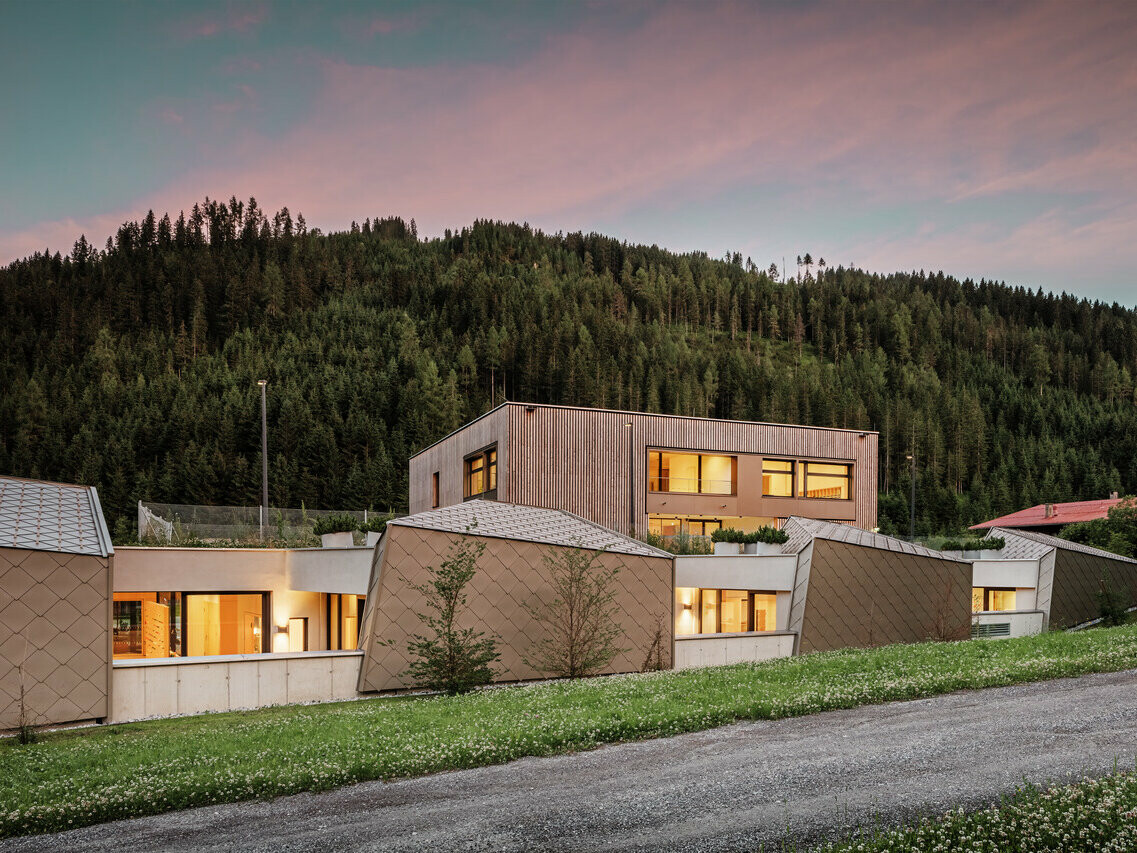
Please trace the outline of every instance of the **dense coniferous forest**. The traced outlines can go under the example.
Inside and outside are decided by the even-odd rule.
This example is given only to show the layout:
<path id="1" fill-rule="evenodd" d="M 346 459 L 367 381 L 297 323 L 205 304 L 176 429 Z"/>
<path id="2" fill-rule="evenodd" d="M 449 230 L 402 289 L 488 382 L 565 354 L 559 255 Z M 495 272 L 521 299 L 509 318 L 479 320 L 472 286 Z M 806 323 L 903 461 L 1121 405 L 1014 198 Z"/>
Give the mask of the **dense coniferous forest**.
<path id="1" fill-rule="evenodd" d="M 259 503 L 259 378 L 268 378 L 271 503 L 283 507 L 405 509 L 407 456 L 503 399 L 547 402 L 880 430 L 881 527 L 906 530 L 909 453 L 916 449 L 919 531 L 948 530 L 1046 500 L 1061 501 L 1137 491 L 1137 310 L 923 272 L 883 276 L 825 264 L 806 255 L 788 272 L 756 265 L 736 254 L 724 259 L 629 245 L 596 234 L 545 234 L 525 226 L 484 221 L 440 239 L 418 240 L 413 219 L 371 218 L 343 233 L 322 234 L 285 209 L 272 216 L 236 199 L 195 205 L 190 213 L 128 223 L 100 250 L 80 238 L 69 255 L 38 254 L 0 269 L 0 472 L 98 485 L 106 512 L 122 532 L 138 499 L 183 503 L 250 505 Z"/>

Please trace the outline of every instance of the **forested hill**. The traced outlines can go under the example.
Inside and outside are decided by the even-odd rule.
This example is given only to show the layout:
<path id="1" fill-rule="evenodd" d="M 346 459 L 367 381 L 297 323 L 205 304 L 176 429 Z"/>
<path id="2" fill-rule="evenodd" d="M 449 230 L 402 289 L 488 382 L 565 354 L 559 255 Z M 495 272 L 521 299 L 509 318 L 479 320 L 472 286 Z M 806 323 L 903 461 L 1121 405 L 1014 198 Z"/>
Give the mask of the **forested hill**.
<path id="1" fill-rule="evenodd" d="M 882 528 L 906 527 L 907 455 L 915 446 L 922 529 L 948 529 L 1033 504 L 1137 491 L 1137 311 L 1074 298 L 923 273 L 882 276 L 813 262 L 790 270 L 787 284 L 736 256 L 723 260 L 625 244 L 599 235 L 547 235 L 523 226 L 481 222 L 445 238 L 422 241 L 400 218 L 369 220 L 345 233 L 321 234 L 283 211 L 268 218 L 254 205 L 231 202 L 198 204 L 190 214 L 126 224 L 102 251 L 80 239 L 69 256 L 36 255 L 0 270 L 0 473 L 96 484 L 111 521 L 130 517 L 137 499 L 206 504 L 259 504 L 259 378 L 268 378 L 271 502 L 282 506 L 403 508 L 407 456 L 503 398 L 880 430 Z"/>

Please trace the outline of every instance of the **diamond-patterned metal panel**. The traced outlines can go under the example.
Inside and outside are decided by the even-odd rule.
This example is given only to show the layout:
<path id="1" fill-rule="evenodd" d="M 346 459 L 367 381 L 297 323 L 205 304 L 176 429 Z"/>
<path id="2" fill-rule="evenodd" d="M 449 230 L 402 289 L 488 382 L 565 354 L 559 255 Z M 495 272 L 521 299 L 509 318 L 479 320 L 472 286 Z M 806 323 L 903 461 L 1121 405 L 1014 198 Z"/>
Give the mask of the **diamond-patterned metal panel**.
<path id="1" fill-rule="evenodd" d="M 1120 557 L 1106 557 L 1060 547 L 1057 551 L 1053 576 L 1050 612 L 1050 625 L 1055 628 L 1064 628 L 1097 618 L 1101 615 L 1099 597 L 1105 578 L 1116 593 L 1123 595 L 1128 607 L 1137 604 L 1137 563 Z"/>
<path id="2" fill-rule="evenodd" d="M 389 524 L 373 575 L 364 621 L 361 691 L 384 690 L 412 686 L 402 677 L 410 662 L 406 647 L 410 637 L 423 629 L 418 615 L 424 608 L 424 597 L 410 587 L 424 583 L 429 566 L 438 566 L 460 534 Z M 502 658 L 495 666 L 499 682 L 545 677 L 523 662 L 534 643 L 541 639 L 543 627 L 532 618 L 525 605 L 550 599 L 551 595 L 542 559 L 563 547 L 516 539 L 477 536 L 486 547 L 468 592 L 468 607 L 462 625 L 498 636 Z M 670 665 L 672 618 L 672 566 L 670 557 L 605 552 L 598 558 L 607 566 L 618 567 L 616 603 L 621 612 L 622 646 L 628 649 L 617 656 L 608 672 L 638 671 L 642 667 L 660 620 L 663 626 L 664 664 Z"/>
<path id="3" fill-rule="evenodd" d="M 668 558 L 667 553 L 605 527 L 565 511 L 486 500 L 472 500 L 392 520 L 389 524 L 455 533 L 470 531 L 481 537 L 498 537 L 509 540 L 520 540 L 545 544 L 602 549 L 615 553 Z"/>
<path id="4" fill-rule="evenodd" d="M 880 549 L 815 538 L 798 650 L 805 652 L 921 641 L 943 635 L 963 639 L 970 629 L 971 564 L 922 554 Z"/>
<path id="5" fill-rule="evenodd" d="M 0 476 L 0 547 L 26 549 L 53 552 L 107 556 L 113 551 L 95 490 L 90 487 Z M 52 568 L 48 562 L 29 565 L 28 571 L 33 574 L 40 570 Z"/>
<path id="6" fill-rule="evenodd" d="M 0 730 L 16 727 L 21 722 L 18 699 L 22 680 L 28 719 L 38 725 L 102 718 L 109 714 L 108 689 L 110 673 L 110 630 L 108 604 L 111 594 L 110 558 L 105 556 L 0 547 Z"/>

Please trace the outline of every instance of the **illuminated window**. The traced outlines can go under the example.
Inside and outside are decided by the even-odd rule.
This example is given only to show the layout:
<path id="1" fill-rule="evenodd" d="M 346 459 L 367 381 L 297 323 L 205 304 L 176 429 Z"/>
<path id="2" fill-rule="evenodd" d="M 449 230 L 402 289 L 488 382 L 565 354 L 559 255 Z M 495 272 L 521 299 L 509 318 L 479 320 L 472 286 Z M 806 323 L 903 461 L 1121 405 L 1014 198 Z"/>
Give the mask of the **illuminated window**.
<path id="1" fill-rule="evenodd" d="M 1016 590 L 1010 589 L 973 587 L 972 596 L 972 612 L 989 611 L 1012 611 L 1016 609 Z"/>
<path id="2" fill-rule="evenodd" d="M 242 593 L 115 593 L 113 612 L 113 649 L 115 658 L 157 658 L 262 653 L 270 650 L 265 629 L 267 625 L 268 594 L 260 592 Z"/>
<path id="3" fill-rule="evenodd" d="M 486 496 L 495 497 L 497 485 L 497 452 L 496 447 L 491 447 L 473 456 L 467 458 L 464 463 L 464 495 L 466 499 Z"/>
<path id="4" fill-rule="evenodd" d="M 788 460 L 763 459 L 763 495 L 771 497 L 792 497 L 794 493 L 794 461 Z"/>
<path id="5" fill-rule="evenodd" d="M 728 495 L 736 494 L 737 461 L 735 456 L 711 454 L 679 453 L 652 450 L 649 454 L 648 491 L 675 493 Z"/>
<path id="6" fill-rule="evenodd" d="M 722 528 L 723 520 L 715 518 L 703 518 L 679 516 L 668 516 L 650 515 L 649 520 L 649 532 L 662 536 L 674 536 L 682 534 L 697 536 L 709 537 L 715 530 Z"/>
<path id="7" fill-rule="evenodd" d="M 777 623 L 776 605 L 777 593 L 757 591 L 706 589 L 682 587 L 675 590 L 675 632 L 677 636 L 724 633 L 739 633 L 757 631 L 775 631 Z"/>
<path id="8" fill-rule="evenodd" d="M 358 646 L 358 637 L 366 600 L 365 596 L 346 594 L 328 594 L 327 603 L 328 650 L 355 650 Z"/>
<path id="9" fill-rule="evenodd" d="M 849 499 L 851 495 L 852 465 L 808 461 L 804 463 L 804 480 L 805 496 L 811 498 L 834 499 Z"/>

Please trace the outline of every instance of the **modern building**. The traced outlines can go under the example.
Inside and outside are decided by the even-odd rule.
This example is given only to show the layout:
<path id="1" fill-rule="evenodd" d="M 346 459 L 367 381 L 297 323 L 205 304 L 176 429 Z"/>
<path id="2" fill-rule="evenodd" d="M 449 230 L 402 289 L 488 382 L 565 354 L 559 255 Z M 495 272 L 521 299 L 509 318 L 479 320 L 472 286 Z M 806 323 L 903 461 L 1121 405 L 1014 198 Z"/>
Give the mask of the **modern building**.
<path id="1" fill-rule="evenodd" d="M 405 674 L 410 662 L 407 640 L 423 631 L 419 615 L 428 609 L 420 588 L 429 578 L 427 566 L 438 567 L 458 541 L 466 534 L 484 547 L 470 588 L 463 626 L 498 637 L 501 659 L 495 666 L 500 682 L 548 677 L 527 662 L 545 630 L 532 611 L 554 598 L 546 561 L 569 549 L 580 548 L 594 556 L 599 566 L 614 571 L 614 606 L 618 609 L 621 651 L 603 672 L 641 671 L 654 643 L 661 643 L 663 666 L 670 666 L 673 583 L 672 555 L 567 512 L 476 499 L 390 521 L 375 551 L 361 638 L 364 657 L 359 680 L 360 691 L 390 690 L 412 685 Z"/>
<path id="2" fill-rule="evenodd" d="M 111 604 L 114 570 L 114 552 L 95 488 L 0 476 L 0 729 L 106 719 L 111 713 Z"/>
<path id="3" fill-rule="evenodd" d="M 1100 615 L 1099 594 L 1106 585 L 1126 597 L 1129 606 L 1137 605 L 1137 561 L 1106 551 L 1034 531 L 994 528 L 987 534 L 991 538 L 1004 538 L 1005 546 L 997 552 L 985 551 L 973 563 L 972 608 L 975 614 L 976 634 L 982 636 L 1018 636 L 1077 626 L 1095 620 Z"/>
<path id="4" fill-rule="evenodd" d="M 969 529 L 979 531 L 991 530 L 995 528 L 1031 531 L 1052 534 L 1056 534 L 1064 527 L 1069 524 L 1107 518 L 1109 510 L 1123 502 L 1115 491 L 1108 499 L 1071 502 L 1042 504 L 974 525 Z"/>
<path id="5" fill-rule="evenodd" d="M 481 498 L 569 512 L 613 530 L 638 535 L 646 533 L 708 535 L 722 525 L 749 531 L 763 525 L 780 525 L 793 515 L 851 524 L 868 530 L 876 526 L 877 511 L 877 433 L 873 431 L 807 427 L 535 404 L 504 403 L 411 457 L 409 473 L 409 510 L 413 514 Z"/>

